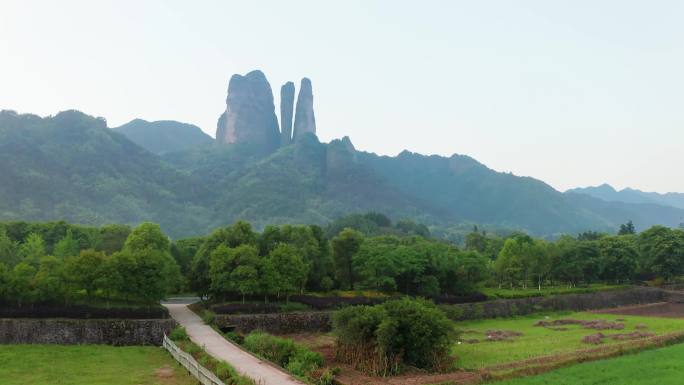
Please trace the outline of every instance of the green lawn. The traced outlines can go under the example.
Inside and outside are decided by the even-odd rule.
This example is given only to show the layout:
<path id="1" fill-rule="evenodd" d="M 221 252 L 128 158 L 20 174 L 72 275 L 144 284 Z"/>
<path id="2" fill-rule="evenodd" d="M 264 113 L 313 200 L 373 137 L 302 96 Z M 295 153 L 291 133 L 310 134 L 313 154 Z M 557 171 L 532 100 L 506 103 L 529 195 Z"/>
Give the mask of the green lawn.
<path id="1" fill-rule="evenodd" d="M 629 333 L 636 330 L 635 326 L 639 324 L 648 325 L 647 329 L 642 330 L 660 335 L 675 332 L 684 331 L 684 320 L 677 319 L 596 314 L 579 312 L 581 313 L 555 313 L 547 316 L 539 315 L 502 319 L 456 322 L 457 329 L 468 331 L 460 336 L 464 340 L 471 339 L 486 340 L 486 330 L 508 330 L 524 333 L 519 337 L 514 337 L 511 341 L 483 342 L 472 344 L 463 343 L 454 345 L 452 349 L 452 354 L 457 357 L 456 365 L 462 368 L 473 369 L 522 360 L 535 357 L 569 352 L 596 347 L 581 342 L 582 337 L 600 332 L 596 330 L 583 329 L 578 325 L 567 325 L 568 331 L 556 331 L 541 327 L 532 326 L 538 321 L 545 319 L 550 321 L 556 319 L 579 319 L 583 320 L 602 319 L 614 321 L 618 319 L 624 319 L 625 328 L 621 330 L 606 330 L 600 331 L 606 335 L 621 333 Z M 602 346 L 619 343 L 615 341 L 607 339 Z"/>
<path id="2" fill-rule="evenodd" d="M 526 289 L 518 288 L 481 288 L 480 291 L 491 298 L 501 298 L 505 299 L 522 298 L 543 296 L 567 294 L 573 294 L 590 293 L 602 291 L 623 289 L 631 287 L 628 285 L 618 285 L 592 284 L 584 287 L 576 287 L 570 288 L 566 286 L 548 287 L 544 287 L 540 290 L 533 286 Z"/>
<path id="3" fill-rule="evenodd" d="M 672 346 L 643 352 L 638 354 L 619 357 L 612 359 L 580 364 L 546 373 L 538 376 L 526 377 L 495 383 L 497 385 L 545 385 L 549 384 L 558 385 L 679 385 L 684 383 L 684 343 Z"/>
<path id="4" fill-rule="evenodd" d="M 0 345 L 0 384 L 5 385 L 172 385 L 193 385 L 197 382 L 177 365 L 171 356 L 163 348 L 153 347 L 117 347 L 93 345 L 64 346 L 56 345 Z"/>

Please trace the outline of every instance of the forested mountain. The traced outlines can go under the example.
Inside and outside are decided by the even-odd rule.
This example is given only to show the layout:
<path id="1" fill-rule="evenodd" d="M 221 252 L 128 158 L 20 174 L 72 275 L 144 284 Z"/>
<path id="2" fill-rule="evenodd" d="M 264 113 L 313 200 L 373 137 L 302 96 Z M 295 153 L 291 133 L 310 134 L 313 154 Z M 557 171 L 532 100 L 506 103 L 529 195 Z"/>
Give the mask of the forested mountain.
<path id="1" fill-rule="evenodd" d="M 562 193 L 537 180 L 494 171 L 466 156 L 438 157 L 404 152 L 396 157 L 381 156 L 356 150 L 348 138 L 321 144 L 313 133 L 308 133 L 268 154 L 255 150 L 251 143 L 211 144 L 198 146 L 157 156 L 107 127 L 105 121 L 76 111 L 67 111 L 47 118 L 4 111 L 0 115 L 0 220 L 44 220 L 61 219 L 86 224 L 158 222 L 173 237 L 207 233 L 214 228 L 244 218 L 259 227 L 272 223 L 326 223 L 335 218 L 350 213 L 372 211 L 385 213 L 395 220 L 410 219 L 429 225 L 435 232 L 466 223 L 524 230 L 547 236 L 588 230 L 613 231 L 631 218 L 639 230 L 657 223 L 676 227 L 684 217 L 684 210 L 656 205 L 607 202 L 587 195 Z"/>
<path id="2" fill-rule="evenodd" d="M 215 139 L 204 133 L 198 126 L 172 121 L 158 121 L 150 122 L 140 119 L 135 120 L 118 127 L 112 129 L 123 134 L 135 143 L 153 153 L 158 155 L 163 153 L 186 150 L 197 146 L 211 144 Z"/>
<path id="3" fill-rule="evenodd" d="M 599 186 L 582 188 L 576 188 L 568 191 L 568 192 L 588 195 L 610 202 L 638 203 L 653 204 L 676 207 L 684 210 L 684 193 L 667 193 L 663 194 L 652 192 L 646 192 L 636 189 L 626 188 L 618 191 L 608 184 L 604 184 Z"/>
<path id="4" fill-rule="evenodd" d="M 185 233 L 195 227 L 205 228 L 207 211 L 194 203 L 201 194 L 202 184 L 165 163 L 158 157 L 133 143 L 124 136 L 108 129 L 103 119 L 91 117 L 77 111 L 65 111 L 53 117 L 42 118 L 34 115 L 20 115 L 10 111 L 1 111 L 0 116 L 0 219 L 42 220 L 61 219 L 84 224 L 123 223 L 138 223 L 144 220 L 158 220 L 173 235 Z"/>

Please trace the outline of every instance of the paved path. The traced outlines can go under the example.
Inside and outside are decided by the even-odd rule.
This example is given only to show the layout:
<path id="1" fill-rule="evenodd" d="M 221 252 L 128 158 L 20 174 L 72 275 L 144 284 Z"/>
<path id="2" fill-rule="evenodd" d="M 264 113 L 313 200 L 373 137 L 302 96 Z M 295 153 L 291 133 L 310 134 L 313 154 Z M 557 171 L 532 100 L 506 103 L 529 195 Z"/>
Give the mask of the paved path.
<path id="1" fill-rule="evenodd" d="M 207 352 L 216 358 L 227 362 L 233 366 L 239 373 L 252 379 L 261 385 L 305 385 L 274 365 L 259 359 L 243 350 L 227 340 L 204 322 L 184 304 L 172 303 L 163 304 L 168 308 L 172 318 L 185 328 L 191 340 L 198 345 L 203 346 Z"/>

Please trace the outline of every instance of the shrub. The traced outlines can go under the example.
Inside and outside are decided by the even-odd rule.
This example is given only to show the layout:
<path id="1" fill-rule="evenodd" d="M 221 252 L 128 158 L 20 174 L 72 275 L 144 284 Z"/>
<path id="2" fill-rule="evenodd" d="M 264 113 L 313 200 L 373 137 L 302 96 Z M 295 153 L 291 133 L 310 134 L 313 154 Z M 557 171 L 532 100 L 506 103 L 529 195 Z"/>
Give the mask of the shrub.
<path id="1" fill-rule="evenodd" d="M 295 343 L 291 339 L 279 338 L 269 334 L 261 332 L 253 332 L 245 337 L 244 342 L 245 348 L 263 357 L 268 360 L 273 362 L 282 367 L 286 367 L 290 358 L 295 352 Z"/>
<path id="2" fill-rule="evenodd" d="M 184 327 L 179 326 L 175 328 L 174 328 L 169 335 L 169 338 L 173 341 L 188 341 L 189 337 Z"/>
<path id="3" fill-rule="evenodd" d="M 433 303 L 423 300 L 406 299 L 395 300 L 373 307 L 364 306 L 347 308 L 336 312 L 333 319 L 333 329 L 338 337 L 338 358 L 362 371 L 380 375 L 388 375 L 397 373 L 405 366 L 411 366 L 423 369 L 438 370 L 445 368 L 449 349 L 454 332 L 452 323 Z"/>
<path id="4" fill-rule="evenodd" d="M 224 333 L 224 337 L 240 345 L 244 345 L 244 336 L 234 331 L 232 331 Z"/>
<path id="5" fill-rule="evenodd" d="M 439 305 L 440 309 L 444 312 L 447 317 L 448 318 L 452 320 L 461 320 L 462 315 L 463 317 L 464 312 L 462 308 L 458 306 L 448 305 Z"/>
<path id="6" fill-rule="evenodd" d="M 317 373 L 324 363 L 323 358 L 319 353 L 310 350 L 304 346 L 296 343 L 293 340 L 274 336 L 263 332 L 252 332 L 244 338 L 244 347 L 248 350 L 284 368 L 289 372 L 298 377 L 307 379 L 309 382 L 318 384 L 325 373 L 326 372 Z M 321 384 L 327 384 L 326 381 Z"/>
<path id="7" fill-rule="evenodd" d="M 299 346 L 295 350 L 294 354 L 289 358 L 287 366 L 284 368 L 296 376 L 305 377 L 317 369 L 323 366 L 323 357 L 318 353 Z"/>
<path id="8" fill-rule="evenodd" d="M 213 311 L 208 310 L 204 310 L 202 313 L 202 319 L 207 325 L 211 325 L 214 323 L 216 315 Z"/>

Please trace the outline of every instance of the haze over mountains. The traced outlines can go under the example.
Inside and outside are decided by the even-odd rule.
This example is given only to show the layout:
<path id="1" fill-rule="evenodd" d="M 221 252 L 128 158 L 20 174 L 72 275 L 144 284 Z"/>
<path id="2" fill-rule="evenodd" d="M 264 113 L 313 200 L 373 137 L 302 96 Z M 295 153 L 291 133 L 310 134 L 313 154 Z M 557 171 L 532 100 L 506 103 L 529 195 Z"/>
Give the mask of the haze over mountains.
<path id="1" fill-rule="evenodd" d="M 563 193 L 536 179 L 497 172 L 465 155 L 427 156 L 405 151 L 394 158 L 357 150 L 348 136 L 325 144 L 318 140 L 314 109 L 312 81 L 302 78 L 298 93 L 291 81 L 281 87 L 280 121 L 276 113 L 271 86 L 261 71 L 232 76 L 224 110 L 218 119 L 215 141 L 195 126 L 171 121 L 151 122 L 136 120 L 117 128 L 108 129 L 104 120 L 71 110 L 46 118 L 9 111 L 0 112 L 0 220 L 67 220 L 86 224 L 158 222 L 173 238 L 203 233 L 242 218 L 260 226 L 273 223 L 323 223 L 354 212 L 379 211 L 395 219 L 410 219 L 429 225 L 436 235 L 450 237 L 475 224 L 501 229 L 524 230 L 544 237 L 589 230 L 613 232 L 622 224 L 632 219 L 639 230 L 657 224 L 676 227 L 684 221 L 684 207 L 666 206 L 659 200 L 616 201 L 596 198 L 597 194 L 579 190 Z"/>
<path id="2" fill-rule="evenodd" d="M 684 193 L 675 193 L 673 192 L 662 194 L 654 192 L 645 192 L 637 189 L 627 188 L 618 191 L 608 184 L 592 187 L 570 189 L 568 192 L 584 194 L 592 196 L 603 200 L 612 202 L 639 203 L 655 204 L 674 207 L 684 209 Z"/>

